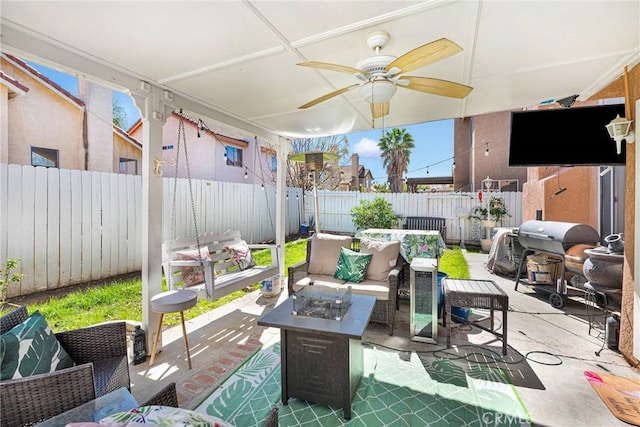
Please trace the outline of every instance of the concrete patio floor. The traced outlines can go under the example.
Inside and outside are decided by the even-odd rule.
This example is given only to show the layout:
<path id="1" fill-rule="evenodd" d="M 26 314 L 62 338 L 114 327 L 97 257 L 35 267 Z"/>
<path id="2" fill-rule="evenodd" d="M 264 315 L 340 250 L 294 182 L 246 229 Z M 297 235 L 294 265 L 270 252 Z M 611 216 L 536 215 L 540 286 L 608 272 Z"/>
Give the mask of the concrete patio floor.
<path id="1" fill-rule="evenodd" d="M 409 339 L 409 304 L 403 301 L 397 314 L 394 335 L 389 337 L 386 326 L 370 324 L 362 341 L 396 349 L 431 352 L 442 349 L 463 361 L 474 358 L 479 349 L 497 356 L 496 366 L 508 369 L 511 373 L 515 387 L 527 408 L 535 426 L 619 426 L 628 425 L 615 417 L 607 408 L 583 376 L 584 371 L 602 372 L 630 378 L 640 378 L 640 371 L 630 366 L 620 354 L 604 345 L 604 313 L 596 308 L 595 321 L 590 334 L 586 306 L 580 298 L 572 296 L 562 309 L 555 309 L 547 302 L 545 293 L 538 294 L 530 287 L 520 285 L 518 291 L 514 291 L 514 280 L 490 273 L 485 267 L 487 254 L 465 253 L 473 279 L 492 279 L 509 295 L 510 311 L 508 315 L 508 355 L 501 357 L 501 342 L 492 334 L 468 325 L 458 325 L 452 332 L 452 349 L 446 349 L 446 332 L 440 325 L 437 345 L 416 342 Z M 181 327 L 173 327 L 163 332 L 163 349 L 157 356 L 153 366 L 149 367 L 147 362 L 137 365 L 130 364 L 132 394 L 141 403 L 168 382 L 176 382 L 181 407 L 192 409 L 197 406 L 240 365 L 262 345 L 279 336 L 279 329 L 259 327 L 256 322 L 265 313 L 288 296 L 284 290 L 278 297 L 266 298 L 256 291 L 186 323 L 193 369 L 188 369 Z M 501 325 L 500 312 L 496 324 Z"/>

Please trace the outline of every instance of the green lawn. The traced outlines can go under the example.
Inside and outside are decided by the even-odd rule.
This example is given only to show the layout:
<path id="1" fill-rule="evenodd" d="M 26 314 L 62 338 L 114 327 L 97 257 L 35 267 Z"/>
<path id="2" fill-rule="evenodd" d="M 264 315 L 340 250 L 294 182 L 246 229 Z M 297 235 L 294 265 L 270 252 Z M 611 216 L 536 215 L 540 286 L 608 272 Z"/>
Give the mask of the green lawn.
<path id="1" fill-rule="evenodd" d="M 29 314 L 37 310 L 44 315 L 54 332 L 75 329 L 111 320 L 125 320 L 142 321 L 142 285 L 141 278 L 131 280 L 111 282 L 103 285 L 79 291 L 74 291 L 61 298 L 52 298 L 44 302 L 28 305 Z M 454 247 L 446 250 L 440 261 L 440 270 L 452 277 L 469 278 L 468 266 L 460 248 Z M 215 301 L 199 300 L 198 304 L 185 312 L 185 319 L 191 319 L 244 295 L 246 291 L 237 291 Z M 306 238 L 285 244 L 285 273 L 288 266 L 305 259 L 306 255 Z M 270 250 L 253 252 L 258 265 L 270 264 Z M 179 313 L 165 315 L 163 323 L 167 325 L 180 325 Z M 258 289 L 257 285 L 252 289 Z"/>

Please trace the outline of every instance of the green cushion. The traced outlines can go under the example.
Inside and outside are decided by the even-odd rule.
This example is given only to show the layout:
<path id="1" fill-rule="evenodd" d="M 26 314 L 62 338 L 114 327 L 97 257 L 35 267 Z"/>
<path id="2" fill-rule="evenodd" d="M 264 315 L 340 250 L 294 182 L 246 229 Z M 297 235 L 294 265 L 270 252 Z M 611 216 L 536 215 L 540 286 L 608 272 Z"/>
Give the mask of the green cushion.
<path id="1" fill-rule="evenodd" d="M 19 378 L 46 373 L 74 366 L 74 362 L 69 355 L 60 344 L 44 318 L 37 310 L 24 321 L 0 336 L 0 380 Z"/>
<path id="2" fill-rule="evenodd" d="M 336 270 L 334 274 L 335 278 L 346 280 L 350 282 L 357 283 L 361 282 L 364 278 L 368 267 L 374 254 L 370 254 L 355 252 L 343 247 L 341 248 Z"/>

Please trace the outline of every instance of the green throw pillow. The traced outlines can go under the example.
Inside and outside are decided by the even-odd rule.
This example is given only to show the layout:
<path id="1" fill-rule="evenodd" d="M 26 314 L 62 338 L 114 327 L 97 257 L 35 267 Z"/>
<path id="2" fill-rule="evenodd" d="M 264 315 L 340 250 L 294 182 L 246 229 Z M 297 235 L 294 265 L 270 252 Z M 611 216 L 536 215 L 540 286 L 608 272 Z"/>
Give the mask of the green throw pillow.
<path id="1" fill-rule="evenodd" d="M 0 380 L 20 378 L 46 373 L 74 366 L 76 364 L 60 344 L 43 316 L 37 311 L 24 321 L 0 336 Z"/>
<path id="2" fill-rule="evenodd" d="M 341 249 L 334 277 L 340 279 L 346 280 L 350 282 L 357 283 L 361 282 L 365 278 L 366 272 L 373 255 L 364 253 L 355 252 L 343 247 Z"/>

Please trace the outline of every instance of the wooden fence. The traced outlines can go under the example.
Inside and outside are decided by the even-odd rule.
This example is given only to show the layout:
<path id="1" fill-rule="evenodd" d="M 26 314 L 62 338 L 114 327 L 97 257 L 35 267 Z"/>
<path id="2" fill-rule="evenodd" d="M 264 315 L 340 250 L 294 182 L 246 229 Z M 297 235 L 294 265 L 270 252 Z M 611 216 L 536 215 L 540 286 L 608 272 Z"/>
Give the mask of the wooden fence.
<path id="1" fill-rule="evenodd" d="M 19 259 L 23 278 L 20 286 L 9 286 L 8 297 L 14 297 L 107 278 L 141 270 L 141 215 L 142 181 L 140 176 L 26 166 L 0 164 L 0 263 L 9 258 Z M 163 178 L 163 241 L 180 236 L 195 237 L 196 223 L 198 232 L 220 232 L 236 228 L 249 243 L 275 240 L 276 187 L 250 184 Z M 320 226 L 323 231 L 346 233 L 355 233 L 350 211 L 361 201 L 383 196 L 392 203 L 395 212 L 404 216 L 439 216 L 447 219 L 447 241 L 452 244 L 462 240 L 472 242 L 483 236 L 484 229 L 474 221 L 465 220 L 469 211 L 478 204 L 476 193 L 383 194 L 319 191 Z M 285 231 L 287 235 L 297 234 L 302 223 L 307 223 L 314 210 L 313 194 L 297 188 L 288 188 L 286 196 Z M 511 215 L 501 225 L 508 227 L 518 226 L 521 221 L 521 193 L 498 193 L 505 201 Z"/>

